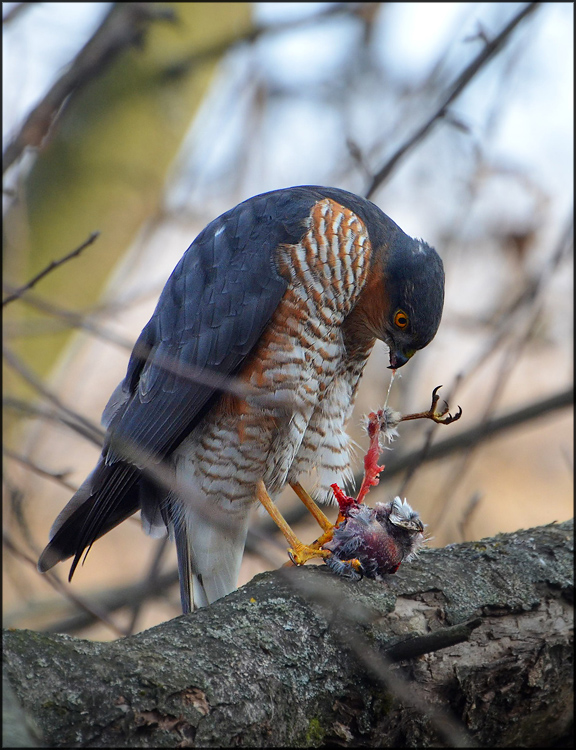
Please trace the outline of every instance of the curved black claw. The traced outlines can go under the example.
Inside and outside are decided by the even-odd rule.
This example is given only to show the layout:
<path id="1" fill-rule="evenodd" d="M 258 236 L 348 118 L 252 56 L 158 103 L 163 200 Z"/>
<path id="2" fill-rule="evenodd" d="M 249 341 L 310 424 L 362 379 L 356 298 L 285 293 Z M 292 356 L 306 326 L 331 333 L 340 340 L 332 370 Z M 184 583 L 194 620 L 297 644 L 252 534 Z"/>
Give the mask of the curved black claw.
<path id="1" fill-rule="evenodd" d="M 426 414 L 427 417 L 440 424 L 449 424 L 459 419 L 462 413 L 462 409 L 458 405 L 458 411 L 454 416 L 449 413 L 449 404 L 444 400 L 444 408 L 440 411 L 436 411 L 436 406 L 440 398 L 438 392 L 442 386 L 441 384 L 433 389 L 431 406 L 429 410 Z"/>
<path id="2" fill-rule="evenodd" d="M 439 424 L 449 424 L 458 420 L 462 414 L 462 410 L 460 406 L 458 406 L 458 412 L 453 415 L 449 413 L 449 405 L 444 401 L 444 408 L 440 412 L 435 409 L 440 398 L 438 392 L 443 385 L 440 385 L 435 387 L 432 393 L 432 401 L 429 411 L 402 416 L 401 421 L 417 419 L 430 419 Z"/>
<path id="3" fill-rule="evenodd" d="M 430 411 L 434 411 L 436 403 L 439 401 L 438 391 L 444 386 L 440 385 L 434 388 L 432 394 L 432 400 L 431 407 Z"/>
<path id="4" fill-rule="evenodd" d="M 449 413 L 447 414 L 448 410 L 448 406 L 442 414 L 436 415 L 435 421 L 440 424 L 444 424 L 446 425 L 452 423 L 456 421 L 461 417 L 462 413 L 462 409 L 458 404 L 458 412 L 453 415 Z"/>

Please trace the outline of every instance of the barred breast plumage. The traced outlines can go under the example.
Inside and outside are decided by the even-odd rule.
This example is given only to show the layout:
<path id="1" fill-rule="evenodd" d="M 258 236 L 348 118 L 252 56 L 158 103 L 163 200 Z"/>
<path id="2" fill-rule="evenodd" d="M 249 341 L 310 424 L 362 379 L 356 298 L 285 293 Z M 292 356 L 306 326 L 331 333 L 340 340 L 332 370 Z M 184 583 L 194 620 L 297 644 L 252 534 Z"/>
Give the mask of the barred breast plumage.
<path id="1" fill-rule="evenodd" d="M 289 285 L 255 351 L 239 376 L 257 391 L 292 403 L 290 414 L 283 415 L 262 409 L 257 395 L 247 400 L 224 398 L 187 440 L 176 450 L 177 463 L 193 476 L 198 489 L 216 500 L 250 502 L 254 500 L 256 482 L 263 477 L 270 494 L 275 495 L 284 487 L 289 474 L 294 479 L 302 472 L 316 468 L 322 472 L 324 490 L 349 467 L 348 439 L 342 429 L 353 404 L 356 384 L 369 349 L 361 359 L 348 357 L 340 328 L 343 319 L 353 306 L 365 283 L 370 256 L 370 243 L 365 226 L 353 212 L 327 199 L 316 204 L 308 221 L 308 230 L 300 243 L 279 247 L 277 257 L 278 271 L 289 280 Z"/>

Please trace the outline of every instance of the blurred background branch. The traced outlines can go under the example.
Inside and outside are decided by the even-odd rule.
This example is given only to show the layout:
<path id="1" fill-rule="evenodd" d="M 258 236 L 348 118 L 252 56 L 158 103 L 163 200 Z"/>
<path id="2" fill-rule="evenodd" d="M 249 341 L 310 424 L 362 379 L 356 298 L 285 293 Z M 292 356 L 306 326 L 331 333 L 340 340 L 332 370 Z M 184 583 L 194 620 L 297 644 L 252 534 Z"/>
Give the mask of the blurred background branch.
<path id="1" fill-rule="evenodd" d="M 501 50 L 520 22 L 536 10 L 540 4 L 534 2 L 528 4 L 518 12 L 506 26 L 493 40 L 489 40 L 484 33 L 478 37 L 485 43 L 483 49 L 471 62 L 448 88 L 444 95 L 438 108 L 425 123 L 401 146 L 394 153 L 374 175 L 365 193 L 366 197 L 371 198 L 380 185 L 385 181 L 403 157 L 423 140 L 437 121 L 448 116 L 448 107 L 465 89 L 486 64 Z"/>
<path id="2" fill-rule="evenodd" d="M 161 9 L 157 3 L 113 3 L 100 26 L 61 76 L 29 114 L 18 133 L 8 144 L 3 152 L 3 172 L 14 164 L 26 147 L 40 147 L 43 142 L 67 98 L 72 94 L 79 91 L 102 73 L 119 55 L 129 47 L 142 45 L 148 24 L 158 20 L 175 21 L 171 8 Z"/>
<path id="3" fill-rule="evenodd" d="M 88 239 L 75 249 L 58 260 L 50 262 L 47 267 L 37 274 L 23 286 L 10 293 L 2 302 L 3 307 L 21 297 L 26 292 L 33 287 L 43 278 L 59 266 L 78 256 L 84 249 L 90 245 L 97 239 L 99 232 L 93 232 Z"/>

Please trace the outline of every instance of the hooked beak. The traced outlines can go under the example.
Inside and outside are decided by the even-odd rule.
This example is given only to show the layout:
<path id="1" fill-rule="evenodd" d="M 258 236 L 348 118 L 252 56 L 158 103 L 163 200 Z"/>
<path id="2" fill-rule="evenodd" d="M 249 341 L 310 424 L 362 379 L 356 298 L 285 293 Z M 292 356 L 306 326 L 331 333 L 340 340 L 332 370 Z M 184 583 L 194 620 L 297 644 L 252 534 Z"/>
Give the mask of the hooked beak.
<path id="1" fill-rule="evenodd" d="M 406 355 L 398 351 L 393 351 L 391 348 L 389 357 L 390 363 L 387 369 L 391 369 L 395 370 L 401 367 L 407 363 L 413 354 L 413 352 Z"/>

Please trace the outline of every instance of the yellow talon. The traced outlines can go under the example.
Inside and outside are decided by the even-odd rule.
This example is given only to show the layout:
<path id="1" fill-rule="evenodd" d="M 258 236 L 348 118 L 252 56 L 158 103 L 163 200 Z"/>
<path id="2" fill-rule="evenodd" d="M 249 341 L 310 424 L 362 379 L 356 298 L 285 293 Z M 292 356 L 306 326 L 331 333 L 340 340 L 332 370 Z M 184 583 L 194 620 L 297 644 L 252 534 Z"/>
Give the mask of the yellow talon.
<path id="1" fill-rule="evenodd" d="M 333 555 L 331 551 L 321 548 L 332 540 L 335 527 L 326 517 L 298 482 L 291 484 L 296 493 L 315 518 L 324 531 L 322 535 L 310 545 L 303 544 L 296 536 L 270 498 L 262 481 L 257 484 L 257 495 L 259 500 L 268 512 L 289 543 L 288 554 L 292 564 L 299 566 L 314 558 L 326 559 Z M 337 524 L 342 520 L 339 515 Z"/>
<path id="2" fill-rule="evenodd" d="M 305 564 L 309 560 L 315 558 L 321 558 L 323 559 L 328 557 L 332 554 L 329 550 L 324 550 L 301 544 L 296 547 L 296 549 L 292 548 L 288 548 L 288 554 L 292 563 L 297 566 Z"/>

